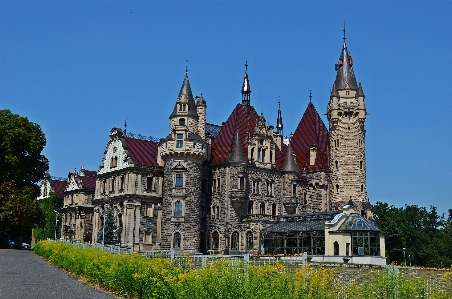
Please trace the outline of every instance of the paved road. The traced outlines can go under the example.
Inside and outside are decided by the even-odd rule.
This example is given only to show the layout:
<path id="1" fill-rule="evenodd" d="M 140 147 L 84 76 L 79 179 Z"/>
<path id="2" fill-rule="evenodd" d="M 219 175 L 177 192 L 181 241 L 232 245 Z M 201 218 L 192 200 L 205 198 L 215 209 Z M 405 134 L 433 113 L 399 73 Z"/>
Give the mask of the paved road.
<path id="1" fill-rule="evenodd" d="M 29 298 L 38 299 L 42 298 L 47 299 L 56 299 L 62 298 L 67 299 L 76 298 L 111 299 L 115 297 L 101 292 L 87 285 L 81 284 L 78 280 L 67 275 L 66 273 L 51 265 L 40 257 L 28 250 L 0 249 L 0 298 L 24 299 Z"/>

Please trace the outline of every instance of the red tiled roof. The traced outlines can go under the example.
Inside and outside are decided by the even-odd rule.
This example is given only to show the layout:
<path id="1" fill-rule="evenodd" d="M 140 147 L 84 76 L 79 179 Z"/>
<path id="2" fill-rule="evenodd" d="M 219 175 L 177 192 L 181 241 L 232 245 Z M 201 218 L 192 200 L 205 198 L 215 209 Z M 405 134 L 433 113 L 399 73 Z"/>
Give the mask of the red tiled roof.
<path id="1" fill-rule="evenodd" d="M 286 154 L 286 153 L 288 146 L 283 143 L 281 143 L 281 150 L 279 150 L 278 146 L 274 147 L 276 148 L 275 155 L 276 153 L 276 166 L 278 169 L 282 169 L 283 167 Z"/>
<path id="2" fill-rule="evenodd" d="M 55 180 L 51 180 L 51 178 L 49 181 L 50 185 L 55 193 L 60 196 L 63 197 L 64 197 L 64 191 L 66 187 L 67 183 L 66 181 Z"/>
<path id="3" fill-rule="evenodd" d="M 84 175 L 90 177 L 96 177 L 97 173 L 96 171 L 84 170 Z"/>
<path id="4" fill-rule="evenodd" d="M 96 173 L 92 171 L 86 171 L 85 169 L 85 176 L 79 176 L 78 174 L 77 178 L 81 181 L 82 188 L 85 189 L 95 189 L 96 183 L 96 176 L 87 176 L 87 173 Z"/>
<path id="5" fill-rule="evenodd" d="M 307 169 L 329 169 L 329 134 L 326 127 L 320 117 L 313 104 L 309 103 L 307 108 L 291 140 L 291 145 L 296 157 L 296 161 L 299 168 L 301 171 L 306 166 Z M 317 149 L 315 164 L 311 166 L 310 165 L 309 149 L 313 144 Z"/>
<path id="6" fill-rule="evenodd" d="M 138 139 L 127 137 L 123 137 L 127 147 L 130 156 L 134 164 L 144 166 L 155 167 L 159 166 L 157 162 L 158 148 L 158 143 L 150 141 Z"/>
<path id="7" fill-rule="evenodd" d="M 238 104 L 222 127 L 218 135 L 214 140 L 212 144 L 212 164 L 224 163 L 228 161 L 232 148 L 235 137 L 234 133 L 236 129 L 238 130 L 244 156 L 248 163 L 248 143 L 249 137 L 251 137 L 256 126 L 258 118 L 259 117 L 253 106 Z M 285 144 L 283 147 L 284 152 L 283 154 L 277 146 L 275 148 L 276 167 L 281 169 L 284 162 Z"/>
<path id="8" fill-rule="evenodd" d="M 227 162 L 232 148 L 235 130 L 237 128 L 242 146 L 242 149 L 246 160 L 248 161 L 248 142 L 249 134 L 251 135 L 257 123 L 258 115 L 253 107 L 240 104 L 238 104 L 231 114 L 226 122 L 222 127 L 218 135 L 214 140 L 212 144 L 212 164 L 215 164 Z"/>

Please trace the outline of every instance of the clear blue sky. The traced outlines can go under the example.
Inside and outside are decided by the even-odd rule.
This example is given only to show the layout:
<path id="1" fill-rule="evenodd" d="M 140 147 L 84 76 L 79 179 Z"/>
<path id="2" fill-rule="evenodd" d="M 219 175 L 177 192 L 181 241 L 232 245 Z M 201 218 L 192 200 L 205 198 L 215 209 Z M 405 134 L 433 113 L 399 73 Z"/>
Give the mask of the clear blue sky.
<path id="1" fill-rule="evenodd" d="M 170 115 L 183 80 L 187 59 L 191 86 L 195 95 L 202 93 L 207 102 L 207 122 L 218 124 L 226 120 L 241 97 L 240 91 L 247 57 L 252 91 L 251 103 L 259 112 L 263 109 L 268 122 L 275 125 L 278 95 L 280 99 L 286 135 L 294 131 L 309 101 L 309 90 L 313 90 L 313 103 L 320 114 L 325 113 L 335 75 L 334 66 L 341 52 L 344 18 L 346 22 L 348 48 L 354 60 L 355 75 L 363 86 L 369 115 L 366 122 L 367 185 L 370 202 L 383 201 L 399 207 L 405 205 L 436 206 L 441 213 L 452 207 L 450 174 L 452 139 L 450 130 L 452 126 L 450 93 L 452 86 L 452 1 L 189 1 L 12 1 L 0 0 L 0 109 L 8 109 L 40 124 L 48 139 L 44 154 L 49 158 L 51 175 L 65 177 L 69 172 L 84 165 L 86 169 L 98 170 L 112 127 L 123 127 L 124 119 L 128 117 L 128 132 L 164 138 L 168 133 Z"/>

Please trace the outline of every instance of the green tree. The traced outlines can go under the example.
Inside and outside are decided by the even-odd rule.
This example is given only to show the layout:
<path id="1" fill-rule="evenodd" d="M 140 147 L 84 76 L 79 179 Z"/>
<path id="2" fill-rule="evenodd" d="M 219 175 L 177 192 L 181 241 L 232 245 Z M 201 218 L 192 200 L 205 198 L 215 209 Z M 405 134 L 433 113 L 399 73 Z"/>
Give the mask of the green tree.
<path id="1" fill-rule="evenodd" d="M 375 223 L 385 237 L 387 258 L 390 262 L 405 263 L 414 265 L 429 266 L 438 266 L 445 265 L 451 262 L 452 234 L 452 215 L 449 215 L 449 221 L 445 220 L 444 215 L 438 215 L 436 207 L 431 206 L 429 211 L 424 207 L 419 207 L 415 205 L 407 205 L 403 208 L 399 208 L 390 206 L 386 203 L 377 202 L 373 207 Z"/>
<path id="2" fill-rule="evenodd" d="M 115 219 L 113 209 L 109 204 L 107 208 L 106 206 L 105 227 L 105 231 L 103 230 L 104 222 L 102 222 L 102 224 L 98 233 L 98 242 L 101 243 L 103 239 L 104 240 L 104 244 L 107 245 L 112 245 L 116 244 L 117 239 L 116 236 L 116 232 L 117 228 Z"/>
<path id="3" fill-rule="evenodd" d="M 60 196 L 55 193 L 51 192 L 47 198 L 45 198 L 40 201 L 42 210 L 45 215 L 45 225 L 34 230 L 34 235 L 37 241 L 43 240 L 49 238 L 53 239 L 55 236 L 55 230 L 56 228 L 57 238 L 61 237 L 61 215 L 54 212 L 59 210 L 63 207 L 63 203 L 64 199 Z M 56 224 L 56 219 L 59 221 Z"/>
<path id="4" fill-rule="evenodd" d="M 48 169 L 48 160 L 41 153 L 46 143 L 45 136 L 39 125 L 31 122 L 26 118 L 12 113 L 8 110 L 0 110 L 0 237 L 10 236 L 10 237 L 22 235 L 39 225 L 43 225 L 44 215 L 41 210 L 40 204 L 35 200 L 39 193 L 38 183 Z"/>

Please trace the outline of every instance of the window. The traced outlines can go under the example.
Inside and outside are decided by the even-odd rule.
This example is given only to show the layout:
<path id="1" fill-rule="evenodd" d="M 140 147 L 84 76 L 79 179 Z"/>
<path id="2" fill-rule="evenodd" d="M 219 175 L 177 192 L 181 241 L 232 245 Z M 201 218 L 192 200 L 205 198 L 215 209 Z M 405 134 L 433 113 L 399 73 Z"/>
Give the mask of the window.
<path id="1" fill-rule="evenodd" d="M 334 248 L 334 255 L 339 255 L 339 245 L 337 241 L 336 240 L 333 244 Z"/>
<path id="2" fill-rule="evenodd" d="M 363 191 L 363 185 L 361 183 L 361 187 L 360 188 L 362 193 Z"/>
<path id="3" fill-rule="evenodd" d="M 180 249 L 181 247 L 181 234 L 179 232 L 175 232 L 173 238 L 173 248 L 176 248 Z"/>
<path id="4" fill-rule="evenodd" d="M 246 249 L 248 250 L 252 250 L 253 248 L 253 234 L 251 232 L 247 232 L 246 237 Z"/>
<path id="5" fill-rule="evenodd" d="M 181 126 L 185 126 L 185 119 L 184 118 L 180 118 L 179 121 L 179 125 Z"/>
<path id="6" fill-rule="evenodd" d="M 259 192 L 259 182 L 257 181 L 253 181 L 252 186 L 253 191 L 252 193 L 258 194 Z"/>
<path id="7" fill-rule="evenodd" d="M 346 95 L 349 95 L 349 91 L 346 91 Z"/>
<path id="8" fill-rule="evenodd" d="M 220 213 L 220 209 L 217 205 L 215 208 L 215 219 L 219 219 Z"/>
<path id="9" fill-rule="evenodd" d="M 110 191 L 113 192 L 115 191 L 115 180 L 116 179 L 112 178 L 111 181 Z"/>
<path id="10" fill-rule="evenodd" d="M 254 160 L 254 148 L 252 148 L 251 151 L 251 160 Z"/>
<path id="11" fill-rule="evenodd" d="M 179 111 L 186 111 L 186 104 L 179 104 Z"/>
<path id="12" fill-rule="evenodd" d="M 124 190 L 124 176 L 121 176 L 120 179 L 120 190 Z"/>
<path id="13" fill-rule="evenodd" d="M 153 177 L 147 177 L 146 180 L 146 189 L 150 191 L 151 190 L 153 190 Z"/>
<path id="14" fill-rule="evenodd" d="M 239 236 L 238 232 L 234 232 L 232 233 L 231 244 L 231 249 L 234 250 L 239 250 Z"/>
<path id="15" fill-rule="evenodd" d="M 261 161 L 261 150 L 262 149 L 258 148 L 257 161 Z"/>
<path id="16" fill-rule="evenodd" d="M 266 154 L 266 150 L 264 148 L 262 151 L 262 162 L 266 162 L 265 158 Z"/>
<path id="17" fill-rule="evenodd" d="M 339 186 L 340 185 L 336 184 L 336 192 L 339 193 Z"/>
<path id="18" fill-rule="evenodd" d="M 249 215 L 253 214 L 253 202 L 251 201 L 249 201 L 248 206 L 248 213 Z"/>
<path id="19" fill-rule="evenodd" d="M 297 185 L 295 184 L 293 184 L 292 187 L 292 195 L 295 196 L 296 196 L 296 189 Z"/>
<path id="20" fill-rule="evenodd" d="M 360 161 L 360 169 L 363 169 L 363 161 Z"/>
<path id="21" fill-rule="evenodd" d="M 176 144 L 176 148 L 182 148 L 183 146 L 183 134 L 177 134 L 176 139 L 177 139 Z"/>
<path id="22" fill-rule="evenodd" d="M 273 183 L 267 182 L 267 194 L 268 196 L 272 196 L 273 194 Z"/>
<path id="23" fill-rule="evenodd" d="M 273 153 L 270 149 L 270 161 L 268 162 L 273 163 Z"/>
<path id="24" fill-rule="evenodd" d="M 277 207 L 276 203 L 273 203 L 272 206 L 271 212 L 272 216 L 276 216 L 277 211 Z"/>
<path id="25" fill-rule="evenodd" d="M 264 140 L 262 139 L 259 140 L 259 145 L 262 146 L 263 146 L 263 144 Z"/>
<path id="26" fill-rule="evenodd" d="M 338 161 L 335 161 L 335 168 L 338 169 Z"/>
<path id="27" fill-rule="evenodd" d="M 118 160 L 117 156 L 113 156 L 115 157 L 111 157 L 110 167 L 113 168 L 117 166 L 117 160 Z"/>
<path id="28" fill-rule="evenodd" d="M 183 187 L 183 174 L 176 174 L 175 188 L 176 187 Z"/>
<path id="29" fill-rule="evenodd" d="M 240 190 L 244 190 L 245 183 L 245 179 L 244 177 L 240 177 L 239 180 L 239 188 Z"/>
<path id="30" fill-rule="evenodd" d="M 106 181 L 104 181 L 106 180 L 102 181 L 102 193 L 106 193 Z"/>
<path id="31" fill-rule="evenodd" d="M 174 207 L 174 216 L 177 217 L 182 217 L 183 213 L 182 215 L 182 202 L 180 201 L 176 201 Z"/>
<path id="32" fill-rule="evenodd" d="M 212 235 L 212 248 L 213 250 L 217 250 L 219 247 L 219 236 L 218 232 L 214 232 Z"/>
<path id="33" fill-rule="evenodd" d="M 260 209 L 259 210 L 260 214 L 264 215 L 265 213 L 265 203 L 261 203 L 260 205 Z"/>

